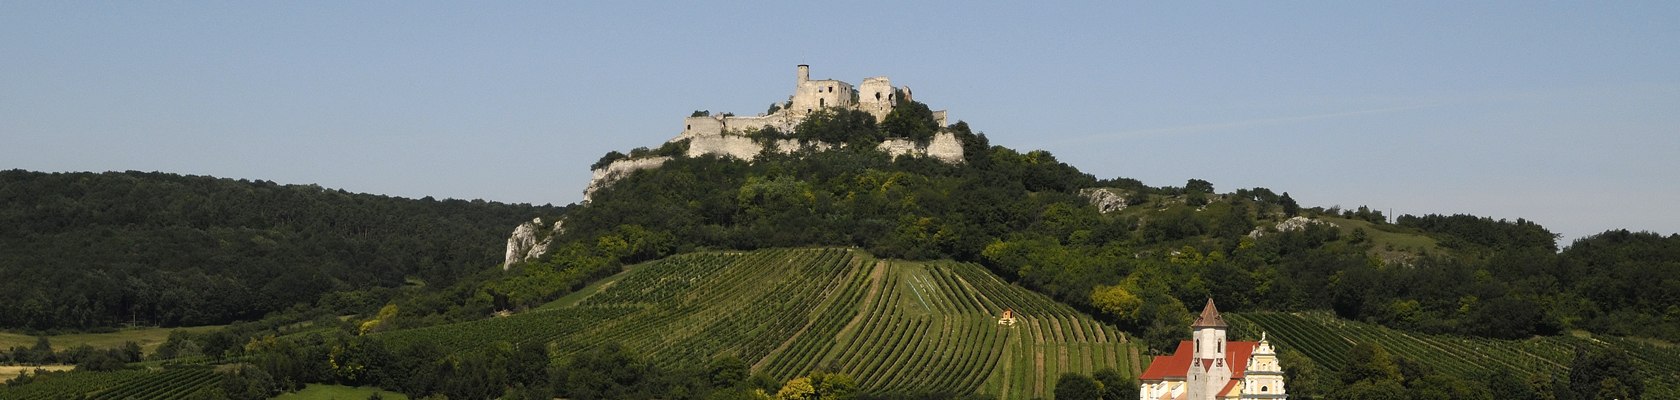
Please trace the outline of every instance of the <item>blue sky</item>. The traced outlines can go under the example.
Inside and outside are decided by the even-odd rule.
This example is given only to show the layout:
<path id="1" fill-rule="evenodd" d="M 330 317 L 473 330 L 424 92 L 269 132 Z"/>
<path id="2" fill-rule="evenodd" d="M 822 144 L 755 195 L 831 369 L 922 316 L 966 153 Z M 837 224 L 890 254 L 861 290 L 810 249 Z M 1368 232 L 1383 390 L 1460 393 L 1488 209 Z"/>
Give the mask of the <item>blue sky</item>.
<path id="1" fill-rule="evenodd" d="M 1181 185 L 1189 178 L 1209 179 L 1220 191 L 1259 186 L 1287 192 L 1307 205 L 1369 206 L 1398 213 L 1460 213 L 1535 220 L 1570 239 L 1614 228 L 1680 233 L 1680 9 L 1680 2 L 1117 2 L 1026 4 L 1015 2 L 636 3 L 628 2 L 66 2 L 0 2 L 0 168 L 58 171 L 144 170 L 316 184 L 359 192 L 563 204 L 580 200 L 590 164 L 608 151 L 656 145 L 680 132 L 681 118 L 696 109 L 754 114 L 792 94 L 795 64 L 811 64 L 813 77 L 855 82 L 882 74 L 914 89 L 919 99 L 1014 149 L 1045 149 L 1098 178 L 1132 177 L 1153 185 Z"/>

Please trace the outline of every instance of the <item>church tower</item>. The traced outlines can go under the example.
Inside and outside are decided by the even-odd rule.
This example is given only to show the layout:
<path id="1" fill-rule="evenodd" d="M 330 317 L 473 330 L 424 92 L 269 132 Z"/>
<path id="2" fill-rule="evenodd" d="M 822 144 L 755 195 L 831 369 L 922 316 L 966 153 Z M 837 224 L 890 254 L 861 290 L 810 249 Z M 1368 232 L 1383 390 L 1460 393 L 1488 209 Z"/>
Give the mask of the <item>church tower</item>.
<path id="1" fill-rule="evenodd" d="M 1284 376 L 1274 350 L 1263 331 L 1262 337 L 1256 346 L 1248 362 L 1244 376 L 1243 398 L 1268 399 L 1287 399 L 1287 394 L 1284 387 Z"/>
<path id="2" fill-rule="evenodd" d="M 1189 369 L 1186 374 L 1186 399 L 1211 399 L 1218 395 L 1231 380 L 1232 370 L 1226 359 L 1227 332 L 1228 326 L 1221 316 L 1210 298 L 1192 326 L 1193 332 L 1194 349 Z"/>

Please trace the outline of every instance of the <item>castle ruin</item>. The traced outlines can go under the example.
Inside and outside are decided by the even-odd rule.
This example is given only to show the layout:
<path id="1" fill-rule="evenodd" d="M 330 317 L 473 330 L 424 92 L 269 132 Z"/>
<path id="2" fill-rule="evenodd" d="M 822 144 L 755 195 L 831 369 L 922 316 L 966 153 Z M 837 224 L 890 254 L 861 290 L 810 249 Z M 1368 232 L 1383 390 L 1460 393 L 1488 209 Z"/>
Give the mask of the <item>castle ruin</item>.
<path id="1" fill-rule="evenodd" d="M 877 123 L 883 122 L 900 101 L 912 101 L 909 87 L 894 87 L 887 77 L 869 77 L 856 87 L 846 82 L 828 79 L 810 80 L 809 65 L 797 65 L 795 92 L 788 100 L 769 112 L 751 116 L 738 116 L 728 113 L 697 115 L 685 118 L 681 133 L 666 143 L 686 142 L 687 148 L 682 156 L 693 157 L 712 155 L 751 161 L 767 150 L 785 154 L 806 150 L 822 151 L 845 145 L 820 142 L 805 142 L 790 137 L 796 127 L 811 115 L 825 110 L 846 109 L 863 111 L 873 116 Z M 953 133 L 942 130 L 924 144 L 900 137 L 887 139 L 877 145 L 876 149 L 893 156 L 923 156 L 954 164 L 962 162 L 963 156 L 962 144 Z M 584 203 L 589 202 L 594 192 L 636 171 L 657 168 L 670 159 L 670 155 L 633 155 L 592 170 L 591 182 L 584 192 Z M 789 136 L 778 138 L 755 138 L 750 135 L 770 128 Z M 932 111 L 937 126 L 947 126 L 946 110 Z"/>
<path id="2" fill-rule="evenodd" d="M 790 132 L 810 114 L 829 108 L 861 110 L 875 117 L 877 122 L 882 122 L 893 109 L 902 91 L 906 101 L 912 100 L 910 87 L 893 87 L 888 78 L 883 76 L 865 78 L 857 88 L 846 82 L 830 79 L 810 80 L 809 65 L 797 65 L 796 85 L 794 93 L 782 107 L 770 113 L 753 116 L 736 116 L 724 113 L 702 116 L 692 116 L 684 119 L 684 130 L 675 140 L 707 136 L 718 136 L 727 133 L 752 133 L 769 127 L 782 132 Z M 933 112 L 939 126 L 946 126 L 946 111 L 939 110 Z"/>

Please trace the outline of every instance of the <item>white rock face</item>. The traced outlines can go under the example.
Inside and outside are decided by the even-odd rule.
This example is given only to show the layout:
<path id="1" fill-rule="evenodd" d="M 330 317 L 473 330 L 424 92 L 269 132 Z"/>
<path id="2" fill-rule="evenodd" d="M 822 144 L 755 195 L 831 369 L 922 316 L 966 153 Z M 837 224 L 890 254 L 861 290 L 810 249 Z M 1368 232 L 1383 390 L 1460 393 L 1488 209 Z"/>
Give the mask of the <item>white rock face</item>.
<path id="1" fill-rule="evenodd" d="M 1325 225 L 1331 227 L 1339 227 L 1339 225 L 1330 222 L 1313 219 L 1301 216 L 1295 216 L 1280 222 L 1274 226 L 1274 231 L 1281 232 L 1296 231 L 1305 229 L 1311 225 Z M 1252 238 L 1258 238 L 1264 235 L 1265 231 L 1261 229 L 1255 229 L 1247 235 Z"/>
<path id="2" fill-rule="evenodd" d="M 1128 207 L 1126 198 L 1112 189 L 1106 188 L 1085 188 L 1080 190 L 1079 194 L 1084 197 L 1103 214 L 1123 210 Z"/>
<path id="3" fill-rule="evenodd" d="M 539 230 L 543 225 L 542 218 L 536 218 L 531 221 L 519 224 L 508 239 L 504 263 L 502 267 L 505 271 L 514 263 L 528 260 L 540 257 L 546 253 L 553 237 L 561 231 L 563 221 L 556 222 L 551 233 L 540 242 L 537 239 Z"/>
<path id="4" fill-rule="evenodd" d="M 731 157 L 739 160 L 750 161 L 763 151 L 763 146 L 745 136 L 729 135 L 720 135 L 695 136 L 689 139 L 689 147 L 686 153 L 687 157 L 698 157 L 704 155 L 713 154 Z"/>
<path id="5" fill-rule="evenodd" d="M 935 135 L 928 145 L 925 150 L 925 154 L 930 157 L 937 159 L 946 163 L 954 164 L 963 162 L 964 152 L 961 142 L 957 139 L 953 133 L 947 132 L 942 132 Z"/>
<path id="6" fill-rule="evenodd" d="M 895 158 L 901 156 L 931 157 L 946 163 L 953 164 L 961 163 L 963 159 L 963 149 L 960 141 L 951 132 L 940 132 L 933 137 L 926 146 L 920 145 L 908 139 L 887 139 L 877 146 L 877 149 L 890 155 Z"/>
<path id="7" fill-rule="evenodd" d="M 593 170 L 591 180 L 584 192 L 584 203 L 590 202 L 593 193 L 622 178 L 636 171 L 647 169 L 657 168 L 671 159 L 662 156 L 636 159 L 624 159 L 612 162 L 604 168 Z"/>
<path id="8" fill-rule="evenodd" d="M 907 139 L 896 139 L 887 139 L 878 145 L 877 149 L 895 158 L 907 155 L 916 155 L 920 149 L 915 142 Z"/>
<path id="9" fill-rule="evenodd" d="M 698 157 L 708 155 L 717 155 L 750 162 L 754 160 L 765 150 L 765 146 L 750 138 L 731 133 L 691 135 L 686 132 L 670 141 L 688 141 L 686 157 Z M 963 162 L 963 150 L 961 142 L 951 132 L 940 132 L 925 146 L 906 139 L 889 139 L 879 144 L 876 148 L 894 157 L 902 156 L 931 157 L 946 163 L 957 164 Z M 584 203 L 590 202 L 595 192 L 636 171 L 657 168 L 668 162 L 671 158 L 663 156 L 618 160 L 603 168 L 594 170 L 591 182 L 584 192 Z M 793 154 L 804 150 L 825 151 L 846 146 L 819 142 L 805 142 L 794 139 L 780 139 L 770 142 L 770 149 L 781 154 Z"/>

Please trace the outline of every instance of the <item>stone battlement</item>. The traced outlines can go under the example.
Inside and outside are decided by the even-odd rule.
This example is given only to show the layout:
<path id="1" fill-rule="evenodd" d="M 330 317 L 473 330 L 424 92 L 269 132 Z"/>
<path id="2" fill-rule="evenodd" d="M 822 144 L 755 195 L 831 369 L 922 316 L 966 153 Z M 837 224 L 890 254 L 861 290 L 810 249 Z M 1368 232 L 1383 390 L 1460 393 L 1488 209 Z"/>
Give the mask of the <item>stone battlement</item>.
<path id="1" fill-rule="evenodd" d="M 892 86 L 890 79 L 883 76 L 865 78 L 859 86 L 855 87 L 847 82 L 836 80 L 809 80 L 809 66 L 798 65 L 795 91 L 783 107 L 768 115 L 738 116 L 726 114 L 688 117 L 684 119 L 684 130 L 674 141 L 704 136 L 754 132 L 768 127 L 784 132 L 789 132 L 812 113 L 831 108 L 860 110 L 871 114 L 879 122 L 885 119 L 895 106 L 901 93 L 907 101 L 912 99 L 910 88 Z M 946 126 L 945 110 L 933 112 L 939 126 Z"/>

